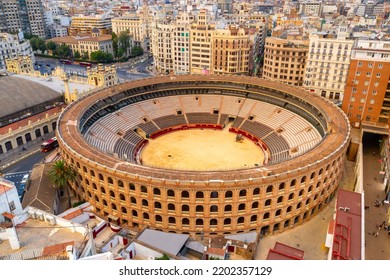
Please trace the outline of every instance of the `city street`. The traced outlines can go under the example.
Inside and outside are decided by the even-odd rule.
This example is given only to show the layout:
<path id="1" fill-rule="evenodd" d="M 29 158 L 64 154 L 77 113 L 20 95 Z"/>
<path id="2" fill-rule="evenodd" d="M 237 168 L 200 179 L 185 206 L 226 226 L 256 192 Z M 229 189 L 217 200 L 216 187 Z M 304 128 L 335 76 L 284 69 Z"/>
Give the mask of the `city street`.
<path id="1" fill-rule="evenodd" d="M 152 76 L 152 74 L 148 68 L 153 61 L 153 57 L 149 57 L 145 54 L 143 55 L 129 60 L 129 61 L 121 63 L 116 63 L 117 69 L 117 74 L 120 81 L 129 80 L 133 80 L 145 78 Z M 86 67 L 75 64 L 61 64 L 58 59 L 42 57 L 36 57 L 35 69 L 40 71 L 43 74 L 47 73 L 50 74 L 57 66 L 61 66 L 65 71 L 71 75 L 76 75 L 86 77 Z M 93 68 L 97 66 L 97 64 L 93 64 Z"/>

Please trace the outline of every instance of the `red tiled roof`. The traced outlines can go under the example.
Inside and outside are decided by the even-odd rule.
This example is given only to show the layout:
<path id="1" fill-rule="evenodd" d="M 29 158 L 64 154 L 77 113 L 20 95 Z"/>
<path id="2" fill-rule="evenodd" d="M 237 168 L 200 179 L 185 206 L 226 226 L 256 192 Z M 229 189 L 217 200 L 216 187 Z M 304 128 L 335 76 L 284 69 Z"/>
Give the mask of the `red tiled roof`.
<path id="1" fill-rule="evenodd" d="M 74 219 L 73 218 L 83 214 L 83 211 L 80 209 L 77 210 L 72 212 L 62 217 L 65 219 L 68 220 Z"/>
<path id="2" fill-rule="evenodd" d="M 267 260 L 303 260 L 304 256 L 304 251 L 295 248 L 278 242 L 276 242 L 274 248 L 275 249 L 270 249 L 267 256 Z"/>
<path id="3" fill-rule="evenodd" d="M 45 256 L 50 256 L 59 254 L 64 253 L 65 253 L 66 247 L 69 245 L 74 245 L 74 241 L 70 241 L 68 242 L 62 243 L 50 246 L 45 247 L 43 250 L 42 255 Z"/>
<path id="4" fill-rule="evenodd" d="M 362 219 L 361 210 L 362 212 L 361 195 L 362 194 L 343 190 L 339 190 L 337 199 L 336 210 L 336 215 L 333 241 L 332 252 L 332 260 L 358 260 L 362 259 L 361 252 L 361 242 L 362 237 L 361 233 Z"/>

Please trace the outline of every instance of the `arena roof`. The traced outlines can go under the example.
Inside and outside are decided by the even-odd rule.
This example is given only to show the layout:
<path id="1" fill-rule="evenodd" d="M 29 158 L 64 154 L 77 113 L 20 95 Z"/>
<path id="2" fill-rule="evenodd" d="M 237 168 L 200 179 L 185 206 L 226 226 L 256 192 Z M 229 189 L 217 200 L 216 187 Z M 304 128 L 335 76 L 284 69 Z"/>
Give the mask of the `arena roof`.
<path id="1" fill-rule="evenodd" d="M 14 77 L 10 76 L 4 76 L 0 78 L 1 99 L 0 108 L 0 118 L 34 106 L 53 99 L 57 98 L 62 95 L 62 94 L 55 91 L 50 88 L 34 82 L 21 78 Z"/>

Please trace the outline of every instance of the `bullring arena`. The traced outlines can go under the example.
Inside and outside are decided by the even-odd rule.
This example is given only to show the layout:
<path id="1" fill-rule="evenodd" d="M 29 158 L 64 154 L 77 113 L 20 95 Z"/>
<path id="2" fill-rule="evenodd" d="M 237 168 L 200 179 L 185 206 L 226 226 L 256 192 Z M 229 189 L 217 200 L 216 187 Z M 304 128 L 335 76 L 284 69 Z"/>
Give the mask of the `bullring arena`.
<path id="1" fill-rule="evenodd" d="M 338 107 L 322 98 L 308 93 L 299 88 L 274 83 L 257 78 L 240 76 L 183 75 L 150 78 L 128 82 L 95 91 L 68 106 L 59 117 L 57 135 L 64 159 L 76 169 L 78 176 L 72 187 L 80 199 L 88 201 L 95 207 L 96 213 L 114 224 L 135 230 L 147 227 L 163 231 L 196 235 L 217 235 L 254 231 L 269 234 L 283 231 L 309 219 L 324 207 L 335 194 L 341 177 L 350 136 L 350 128 L 347 118 Z"/>

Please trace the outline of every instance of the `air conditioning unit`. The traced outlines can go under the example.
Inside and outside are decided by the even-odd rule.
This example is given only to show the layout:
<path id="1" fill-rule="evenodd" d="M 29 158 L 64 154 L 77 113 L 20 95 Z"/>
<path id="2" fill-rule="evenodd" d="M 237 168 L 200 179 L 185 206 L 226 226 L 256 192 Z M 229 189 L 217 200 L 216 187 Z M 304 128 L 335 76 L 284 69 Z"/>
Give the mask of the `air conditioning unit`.
<path id="1" fill-rule="evenodd" d="M 55 225 L 56 223 L 55 217 L 53 216 L 48 216 L 50 215 L 46 216 L 46 221 L 52 225 Z"/>
<path id="2" fill-rule="evenodd" d="M 36 219 L 36 212 L 33 210 L 29 210 L 28 213 L 29 218 L 34 219 Z"/>

